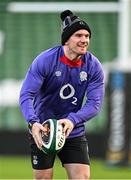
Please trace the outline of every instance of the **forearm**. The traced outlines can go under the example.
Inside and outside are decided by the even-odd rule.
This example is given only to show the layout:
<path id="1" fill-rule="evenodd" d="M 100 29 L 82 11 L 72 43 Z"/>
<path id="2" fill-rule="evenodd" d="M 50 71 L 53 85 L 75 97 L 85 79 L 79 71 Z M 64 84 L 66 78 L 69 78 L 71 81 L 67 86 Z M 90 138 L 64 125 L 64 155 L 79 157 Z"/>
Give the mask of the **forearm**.
<path id="1" fill-rule="evenodd" d="M 35 111 L 33 105 L 33 101 L 29 96 L 28 99 L 24 100 L 25 96 L 27 96 L 26 94 L 24 97 L 20 96 L 20 108 L 23 115 L 27 123 L 28 123 L 33 120 L 37 121 L 38 123 L 39 121 L 39 119 L 35 113 Z"/>
<path id="2" fill-rule="evenodd" d="M 33 73 L 29 71 L 27 74 L 25 79 L 22 85 L 22 87 L 20 93 L 19 102 L 20 108 L 26 121 L 28 122 L 32 120 L 35 120 L 39 122 L 39 118 L 37 116 L 35 112 L 34 105 L 34 99 L 41 86 L 42 82 L 42 79 L 38 78 L 38 77 L 33 75 Z"/>

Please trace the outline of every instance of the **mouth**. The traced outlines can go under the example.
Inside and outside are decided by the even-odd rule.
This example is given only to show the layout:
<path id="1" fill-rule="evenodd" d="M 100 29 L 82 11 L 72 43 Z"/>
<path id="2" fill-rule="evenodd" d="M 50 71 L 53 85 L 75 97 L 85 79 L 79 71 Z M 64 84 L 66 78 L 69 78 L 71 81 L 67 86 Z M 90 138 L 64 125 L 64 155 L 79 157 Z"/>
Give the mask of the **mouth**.
<path id="1" fill-rule="evenodd" d="M 81 49 L 86 49 L 88 47 L 86 46 L 77 46 Z"/>
<path id="2" fill-rule="evenodd" d="M 83 48 L 87 48 L 87 44 L 83 44 L 85 45 L 78 45 L 78 47 Z"/>

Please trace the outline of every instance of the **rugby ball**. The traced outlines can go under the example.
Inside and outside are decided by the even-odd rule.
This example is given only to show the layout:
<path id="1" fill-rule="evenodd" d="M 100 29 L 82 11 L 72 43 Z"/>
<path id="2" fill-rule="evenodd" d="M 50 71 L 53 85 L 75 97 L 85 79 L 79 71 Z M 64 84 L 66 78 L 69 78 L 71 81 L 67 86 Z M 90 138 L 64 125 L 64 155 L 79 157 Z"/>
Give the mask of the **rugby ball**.
<path id="1" fill-rule="evenodd" d="M 43 122 L 45 123 L 41 124 L 48 130 L 45 132 L 42 131 L 41 134 L 42 139 L 43 143 L 42 147 L 42 151 L 47 154 L 52 153 L 56 153 L 60 151 L 64 145 L 65 141 L 65 134 L 63 130 L 63 126 L 61 124 L 60 125 L 56 119 L 49 119 Z"/>

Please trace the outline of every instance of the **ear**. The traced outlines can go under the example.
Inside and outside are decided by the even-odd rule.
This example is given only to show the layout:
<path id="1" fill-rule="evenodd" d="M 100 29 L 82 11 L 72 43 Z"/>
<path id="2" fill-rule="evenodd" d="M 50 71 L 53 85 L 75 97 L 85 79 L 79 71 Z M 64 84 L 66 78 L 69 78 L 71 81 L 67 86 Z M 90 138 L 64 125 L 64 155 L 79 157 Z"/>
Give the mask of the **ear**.
<path id="1" fill-rule="evenodd" d="M 65 45 L 68 45 L 68 42 L 65 42 Z"/>

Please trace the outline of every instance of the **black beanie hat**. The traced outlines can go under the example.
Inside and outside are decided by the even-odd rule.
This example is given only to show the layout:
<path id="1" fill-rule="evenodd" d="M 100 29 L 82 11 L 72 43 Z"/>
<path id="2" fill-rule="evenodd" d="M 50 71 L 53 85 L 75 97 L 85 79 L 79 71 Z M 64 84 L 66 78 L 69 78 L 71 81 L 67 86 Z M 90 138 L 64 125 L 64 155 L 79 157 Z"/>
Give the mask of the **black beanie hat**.
<path id="1" fill-rule="evenodd" d="M 60 18 L 61 16 L 62 24 L 62 44 L 63 46 L 68 39 L 69 39 L 72 34 L 81 29 L 86 29 L 90 34 L 90 39 L 91 37 L 91 31 L 87 23 L 82 20 L 77 16 L 75 16 L 70 10 L 66 10 L 62 12 Z"/>

